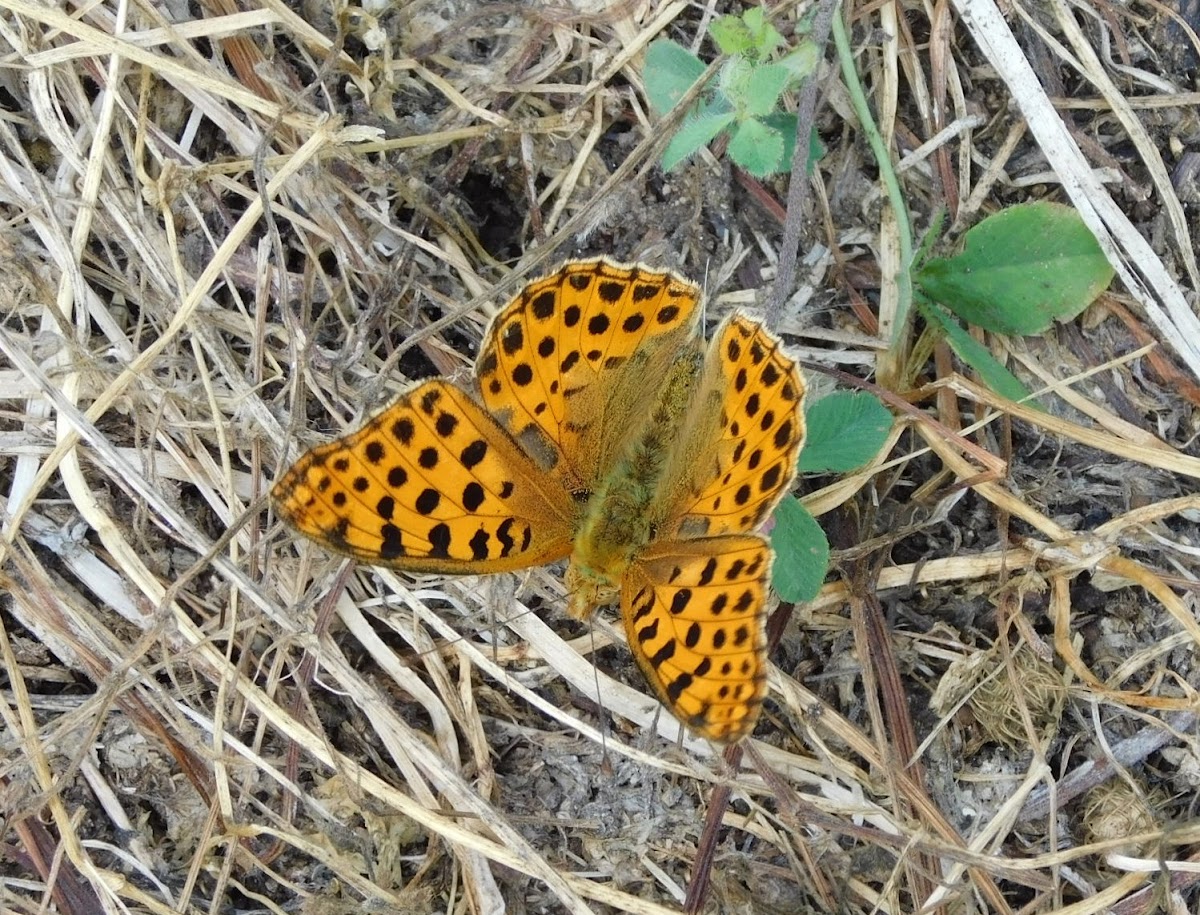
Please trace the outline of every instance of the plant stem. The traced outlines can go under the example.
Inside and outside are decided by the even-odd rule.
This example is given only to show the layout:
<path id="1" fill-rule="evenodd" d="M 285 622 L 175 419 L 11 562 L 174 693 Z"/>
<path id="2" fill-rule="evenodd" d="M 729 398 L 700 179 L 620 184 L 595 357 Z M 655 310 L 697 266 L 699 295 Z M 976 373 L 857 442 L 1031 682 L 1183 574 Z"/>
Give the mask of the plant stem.
<path id="1" fill-rule="evenodd" d="M 875 123 L 861 83 L 854 65 L 854 56 L 844 24 L 838 16 L 833 23 L 833 36 L 841 65 L 844 80 L 853 108 L 874 155 L 887 196 L 896 218 L 902 268 L 897 280 L 899 299 L 890 345 L 893 349 L 906 331 L 913 300 L 911 274 L 913 251 L 911 224 L 897 176 L 893 168 L 889 152 Z"/>
<path id="2" fill-rule="evenodd" d="M 797 113 L 796 137 L 791 166 L 791 174 L 783 236 L 780 243 L 776 280 L 764 309 L 766 322 L 769 327 L 777 327 L 784 304 L 793 291 L 799 243 L 809 196 L 808 171 L 809 152 L 819 86 L 815 72 L 801 87 Z M 831 22 L 836 18 L 837 0 L 821 0 L 813 25 L 810 37 L 822 55 L 829 36 Z"/>

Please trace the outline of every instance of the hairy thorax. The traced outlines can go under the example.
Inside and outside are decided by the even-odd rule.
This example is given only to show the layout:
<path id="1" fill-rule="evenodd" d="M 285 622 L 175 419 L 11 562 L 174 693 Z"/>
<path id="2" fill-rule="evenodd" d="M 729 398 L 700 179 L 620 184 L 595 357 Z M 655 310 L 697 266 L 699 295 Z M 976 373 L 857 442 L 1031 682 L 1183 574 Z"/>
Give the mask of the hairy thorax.
<path id="1" fill-rule="evenodd" d="M 674 452 L 672 446 L 688 412 L 704 357 L 697 347 L 682 351 L 671 365 L 667 379 L 656 400 L 643 415 L 643 421 L 631 431 L 619 459 L 588 500 L 565 579 L 569 597 L 569 613 L 576 618 L 585 619 L 595 607 L 613 603 L 619 593 L 621 580 L 633 557 L 656 537 L 659 512 L 655 510 L 676 474 L 673 465 Z"/>

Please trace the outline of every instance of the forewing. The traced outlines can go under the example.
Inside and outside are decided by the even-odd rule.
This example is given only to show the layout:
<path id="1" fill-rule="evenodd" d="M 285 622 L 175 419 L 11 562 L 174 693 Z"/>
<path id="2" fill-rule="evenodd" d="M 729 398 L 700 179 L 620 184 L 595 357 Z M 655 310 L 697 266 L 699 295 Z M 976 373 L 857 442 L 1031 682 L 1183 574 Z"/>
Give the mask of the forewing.
<path id="1" fill-rule="evenodd" d="M 639 414 L 652 405 L 672 359 L 682 346 L 695 344 L 700 288 L 676 274 L 639 265 L 625 265 L 601 258 L 567 263 L 551 275 L 530 284 L 497 315 L 486 334 L 477 365 L 477 378 L 484 403 L 520 444 L 571 491 L 590 490 L 610 468 Z"/>
<path id="2" fill-rule="evenodd" d="M 703 375 L 669 469 L 663 491 L 665 500 L 656 511 L 662 527 L 670 534 L 686 537 L 755 531 L 792 484 L 805 432 L 803 405 L 805 385 L 795 361 L 784 352 L 779 339 L 758 322 L 736 311 L 721 325 L 709 348 Z"/>
<path id="3" fill-rule="evenodd" d="M 497 572 L 544 564 L 569 554 L 577 509 L 567 492 L 548 479 L 493 418 L 469 394 L 441 379 L 420 382 L 350 435 L 307 452 L 280 480 L 271 493 L 277 512 L 297 530 L 332 550 L 372 563 L 407 570 L 457 574 Z"/>
<path id="4" fill-rule="evenodd" d="M 772 554 L 766 541 L 757 535 L 737 535 L 652 544 L 631 563 L 621 587 L 621 608 L 629 645 L 648 681 L 671 712 L 698 734 L 714 741 L 733 742 L 752 732 L 767 690 L 765 599 Z"/>

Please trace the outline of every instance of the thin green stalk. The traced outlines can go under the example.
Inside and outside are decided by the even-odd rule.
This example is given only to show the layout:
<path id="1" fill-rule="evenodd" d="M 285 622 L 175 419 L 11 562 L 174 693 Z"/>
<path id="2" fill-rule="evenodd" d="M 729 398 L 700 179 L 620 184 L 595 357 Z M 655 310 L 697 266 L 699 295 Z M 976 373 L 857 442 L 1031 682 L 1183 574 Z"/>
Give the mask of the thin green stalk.
<path id="1" fill-rule="evenodd" d="M 852 106 L 873 152 L 889 202 L 896 216 L 899 236 L 902 270 L 897 278 L 899 301 L 890 345 L 895 347 L 906 329 L 913 300 L 911 273 L 913 261 L 913 244 L 910 219 L 889 152 L 875 123 L 855 67 L 853 54 L 842 17 L 835 15 L 832 25 L 832 32 L 842 70 L 844 82 L 848 90 Z"/>

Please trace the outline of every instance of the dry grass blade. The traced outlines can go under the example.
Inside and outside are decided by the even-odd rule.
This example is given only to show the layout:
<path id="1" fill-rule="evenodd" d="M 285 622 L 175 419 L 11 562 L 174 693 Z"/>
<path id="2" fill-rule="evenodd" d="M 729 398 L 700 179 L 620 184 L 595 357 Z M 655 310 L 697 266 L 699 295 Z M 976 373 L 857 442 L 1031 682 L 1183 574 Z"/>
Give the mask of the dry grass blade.
<path id="1" fill-rule="evenodd" d="M 659 154 L 703 92 L 697 85 L 665 122 L 651 115 L 643 63 L 650 44 L 666 36 L 696 51 L 716 80 L 731 78 L 709 35 L 728 5 L 422 3 L 327 7 L 281 3 L 53 4 L 0 0 L 0 806 L 0 909 L 6 912 L 348 911 L 678 911 L 1001 912 L 1196 911 L 1197 624 L 1200 328 L 1188 303 L 1198 296 L 1195 93 L 1180 91 L 1197 65 L 1180 16 L 1150 5 L 1073 4 L 884 3 L 842 8 L 869 104 L 861 121 L 833 52 L 788 108 L 803 107 L 827 151 L 810 175 L 752 179 L 731 167 L 721 142 L 664 176 Z M 565 620 L 562 574 L 551 567 L 491 578 L 431 578 L 344 564 L 289 532 L 267 509 L 270 486 L 298 453 L 348 428 L 415 377 L 465 378 L 491 314 L 526 280 L 562 260 L 594 253 L 670 266 L 707 286 L 710 325 L 732 308 L 761 306 L 777 281 L 778 327 L 816 388 L 871 382 L 900 421 L 865 468 L 804 483 L 842 571 L 782 629 L 759 730 L 725 759 L 664 711 L 633 667 L 621 624 Z M 1124 285 L 1064 332 L 985 343 L 1040 396 L 1040 408 L 995 396 L 903 321 L 905 246 L 946 211 L 953 235 L 991 210 L 1038 196 L 1071 201 L 1099 237 Z M 910 209 L 893 209 L 862 135 L 871 119 Z M 815 6 L 785 2 L 767 10 L 790 46 L 800 41 Z M 812 191 L 811 220 L 781 205 Z"/>

